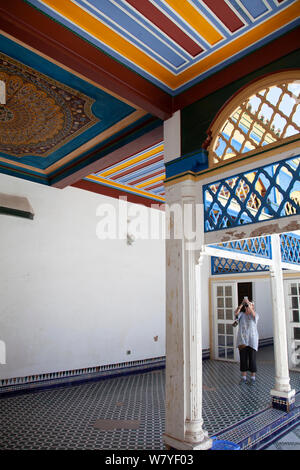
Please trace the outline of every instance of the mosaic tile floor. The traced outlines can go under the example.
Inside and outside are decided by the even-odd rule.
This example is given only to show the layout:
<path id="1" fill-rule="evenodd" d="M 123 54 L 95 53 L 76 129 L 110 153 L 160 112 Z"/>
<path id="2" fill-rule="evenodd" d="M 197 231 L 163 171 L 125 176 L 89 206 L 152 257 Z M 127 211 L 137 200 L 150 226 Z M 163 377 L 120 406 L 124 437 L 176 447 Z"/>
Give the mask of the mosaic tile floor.
<path id="1" fill-rule="evenodd" d="M 165 386 L 165 374 L 163 369 L 142 374 L 132 375 L 62 388 L 40 391 L 35 393 L 0 398 L 0 449 L 89 449 L 160 450 L 164 449 L 162 438 L 165 420 L 164 392 Z M 272 357 L 272 349 L 263 347 L 259 353 L 257 382 L 255 386 L 238 385 L 240 374 L 238 364 L 206 360 L 203 364 L 203 409 L 204 427 L 211 436 L 226 430 L 230 426 L 262 410 L 268 413 L 283 413 L 277 410 L 270 409 L 270 390 L 273 386 L 274 368 Z M 125 429 L 103 430 L 94 427 L 96 420 L 140 420 L 139 429 Z M 291 372 L 291 385 L 300 392 L 300 373 Z M 266 419 L 261 415 L 260 420 Z"/>

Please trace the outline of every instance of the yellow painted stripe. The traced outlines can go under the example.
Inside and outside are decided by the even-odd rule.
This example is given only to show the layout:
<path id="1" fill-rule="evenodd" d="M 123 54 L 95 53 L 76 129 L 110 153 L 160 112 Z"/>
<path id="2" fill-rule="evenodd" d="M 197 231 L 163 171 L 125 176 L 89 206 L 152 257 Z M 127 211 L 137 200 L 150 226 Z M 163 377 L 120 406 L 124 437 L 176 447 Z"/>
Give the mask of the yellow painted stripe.
<path id="1" fill-rule="evenodd" d="M 113 49 L 172 89 L 178 88 L 198 76 L 204 73 L 216 65 L 238 53 L 282 27 L 299 17 L 299 0 L 280 12 L 236 39 L 222 47 L 179 74 L 175 75 L 122 37 L 111 29 L 76 5 L 69 0 L 43 0 L 43 3 L 51 8 Z M 178 1 L 174 0 L 178 6 Z"/>
<path id="2" fill-rule="evenodd" d="M 180 16 L 186 20 L 188 24 L 194 28 L 209 44 L 213 45 L 223 39 L 223 37 L 217 29 L 209 23 L 193 5 L 187 0 L 165 0 Z"/>
<path id="3" fill-rule="evenodd" d="M 125 57 L 152 75 L 166 83 L 170 80 L 172 81 L 173 74 L 168 70 L 121 36 L 112 29 L 108 27 L 98 19 L 93 16 L 69 0 L 43 0 L 44 4 L 50 7 L 55 11 L 70 21 L 110 47 L 121 55 Z"/>
<path id="4" fill-rule="evenodd" d="M 148 186 L 151 184 L 153 184 L 159 181 L 161 181 L 165 179 L 165 175 L 160 175 L 162 176 L 157 177 L 142 183 L 138 185 L 135 186 L 138 188 L 140 188 Z"/>
<path id="5" fill-rule="evenodd" d="M 157 199 L 162 201 L 166 201 L 163 197 L 159 196 L 157 196 L 149 192 L 144 191 L 133 188 L 117 183 L 108 180 L 104 178 L 98 177 L 93 175 L 89 175 L 86 179 L 99 182 L 109 186 L 115 187 L 115 188 L 123 190 L 128 191 L 141 195 L 146 196 Z"/>
<path id="6" fill-rule="evenodd" d="M 235 40 L 219 49 L 180 74 L 176 83 L 176 87 L 184 85 L 188 81 L 205 72 L 219 63 L 240 52 L 244 49 L 250 46 L 256 42 L 266 37 L 271 33 L 286 25 L 293 20 L 299 17 L 300 0 L 299 0 L 276 15 L 270 18 L 263 23 L 257 26 Z"/>
<path id="7" fill-rule="evenodd" d="M 132 165 L 148 158 L 162 151 L 163 151 L 163 145 L 161 145 L 144 153 L 125 162 L 101 173 L 100 172 L 100 176 L 105 177 L 106 177 L 116 172 L 131 166 Z"/>

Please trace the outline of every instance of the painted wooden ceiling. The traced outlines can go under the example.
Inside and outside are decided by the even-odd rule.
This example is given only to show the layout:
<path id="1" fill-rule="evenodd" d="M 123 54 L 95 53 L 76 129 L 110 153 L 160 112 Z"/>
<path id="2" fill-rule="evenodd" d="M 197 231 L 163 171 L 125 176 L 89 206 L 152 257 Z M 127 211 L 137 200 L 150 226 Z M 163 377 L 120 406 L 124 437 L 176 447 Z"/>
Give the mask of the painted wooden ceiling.
<path id="1" fill-rule="evenodd" d="M 163 120 L 168 119 L 174 111 L 181 109 L 233 81 L 235 74 L 241 76 L 283 55 L 286 50 L 295 49 L 288 35 L 296 36 L 295 28 L 299 21 L 299 0 L 15 0 L 0 0 L 0 80 L 5 80 L 7 87 L 7 103 L 0 107 L 0 172 L 61 188 L 71 185 L 115 197 L 126 195 L 130 201 L 147 204 L 164 201 Z M 237 64 L 258 53 L 263 45 L 269 54 L 252 57 L 245 70 Z M 282 51 L 272 47 L 272 41 L 279 41 L 285 36 Z"/>
<path id="2" fill-rule="evenodd" d="M 163 142 L 161 142 L 147 149 L 121 161 L 117 164 L 108 166 L 108 167 L 88 176 L 83 179 L 87 182 L 95 183 L 99 185 L 117 190 L 125 196 L 133 195 L 151 200 L 152 203 L 163 203 L 165 192 L 164 186 L 165 172 L 163 153 Z"/>
<path id="3" fill-rule="evenodd" d="M 144 111 L 138 110 L 133 106 L 78 77 L 0 34 L 1 51 L 0 56 L 0 79 L 6 83 L 6 103 L 0 107 L 0 170 L 10 175 L 19 176 L 44 184 L 50 184 L 63 174 L 73 170 L 87 154 L 93 151 L 105 153 L 105 145 L 109 149 L 118 136 L 127 135 L 130 129 L 134 139 L 136 129 L 140 129 L 150 118 Z"/>
<path id="4" fill-rule="evenodd" d="M 299 2 L 295 0 L 79 0 L 27 0 L 33 5 L 80 36 L 162 89 L 172 95 L 176 95 L 240 57 L 282 33 L 299 20 Z"/>

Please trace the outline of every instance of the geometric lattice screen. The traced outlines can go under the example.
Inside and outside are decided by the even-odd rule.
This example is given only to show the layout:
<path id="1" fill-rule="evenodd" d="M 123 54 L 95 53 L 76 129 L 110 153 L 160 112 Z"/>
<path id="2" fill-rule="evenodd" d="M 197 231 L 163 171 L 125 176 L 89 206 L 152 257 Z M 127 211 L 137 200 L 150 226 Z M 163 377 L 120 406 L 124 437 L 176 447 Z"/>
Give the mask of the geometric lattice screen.
<path id="1" fill-rule="evenodd" d="M 244 254 L 256 256 L 265 258 L 270 259 L 272 258 L 271 245 L 271 236 L 262 236 L 248 239 L 237 240 L 210 245 L 208 245 L 212 247 L 216 247 L 221 250 L 231 251 L 237 253 L 239 252 Z"/>
<path id="2" fill-rule="evenodd" d="M 281 235 L 280 240 L 281 238 L 281 245 L 282 261 L 285 262 L 300 265 L 300 237 L 295 234 L 287 233 Z"/>
<path id="3" fill-rule="evenodd" d="M 213 256 L 211 259 L 211 272 L 213 275 L 222 274 L 247 273 L 245 272 L 259 272 L 268 271 L 269 267 L 264 265 L 235 260 L 223 258 L 215 257 Z"/>
<path id="4" fill-rule="evenodd" d="M 209 245 L 216 247 L 221 250 L 236 252 L 240 252 L 245 254 L 262 257 L 269 259 L 271 259 L 271 240 L 270 236 L 263 236 L 249 239 L 239 240 L 221 243 L 214 245 Z M 227 274 L 249 272 L 260 272 L 269 270 L 268 266 L 242 261 L 213 256 L 211 260 L 211 270 L 212 274 Z"/>
<path id="5" fill-rule="evenodd" d="M 287 81 L 286 79 L 278 82 L 275 85 L 266 87 L 258 90 L 237 107 L 226 120 L 218 131 L 212 142 L 210 153 L 210 159 L 214 166 L 226 160 L 238 157 L 249 152 L 254 151 L 273 143 L 281 141 L 300 132 L 300 105 L 298 100 L 300 88 L 299 81 L 293 80 Z"/>
<path id="6" fill-rule="evenodd" d="M 221 255 L 223 250 L 242 253 L 255 256 L 264 257 L 268 259 L 272 259 L 271 240 L 271 236 L 264 236 L 249 239 L 233 241 L 212 245 L 208 245 L 220 249 L 220 257 L 212 256 L 211 259 L 211 273 L 215 275 L 218 274 L 227 274 L 251 272 L 269 271 L 269 267 L 265 265 L 242 261 L 224 258 Z M 282 262 L 300 265 L 300 236 L 294 233 L 285 233 L 280 235 L 281 251 L 281 256 Z"/>
<path id="7" fill-rule="evenodd" d="M 299 175 L 300 165 L 300 157 L 297 156 L 243 173 L 224 179 L 207 184 L 203 186 L 204 215 L 204 231 L 208 232 L 248 224 L 275 219 L 292 215 L 300 214 L 300 179 Z"/>

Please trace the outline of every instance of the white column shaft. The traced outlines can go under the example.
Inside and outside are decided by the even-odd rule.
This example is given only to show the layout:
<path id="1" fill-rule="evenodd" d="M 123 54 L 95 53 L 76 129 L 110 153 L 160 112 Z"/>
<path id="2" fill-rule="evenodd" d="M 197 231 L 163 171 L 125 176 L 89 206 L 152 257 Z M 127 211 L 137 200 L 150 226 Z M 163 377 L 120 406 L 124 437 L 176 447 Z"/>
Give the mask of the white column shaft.
<path id="1" fill-rule="evenodd" d="M 278 392 L 287 392 L 291 391 L 288 363 L 287 338 L 286 331 L 286 321 L 284 295 L 283 280 L 281 261 L 280 236 L 277 234 L 271 235 L 273 265 L 270 268 L 273 309 L 274 346 L 275 370 L 275 381 L 274 390 Z"/>
<path id="2" fill-rule="evenodd" d="M 166 299 L 167 303 L 166 326 L 166 433 L 164 437 L 166 444 L 179 449 L 205 449 L 211 447 L 211 440 L 207 438 L 207 433 L 203 431 L 202 406 L 202 351 L 200 285 L 204 285 L 207 279 L 201 278 L 202 264 L 196 265 L 196 251 L 188 248 L 190 240 L 184 226 L 181 239 L 166 239 L 167 267 L 167 291 Z M 195 188 L 193 182 L 189 181 L 175 185 L 166 189 L 167 199 L 172 208 L 172 203 L 180 203 L 182 210 L 182 220 L 186 219 L 183 215 L 188 214 L 189 227 L 191 231 L 196 228 L 195 215 Z"/>

